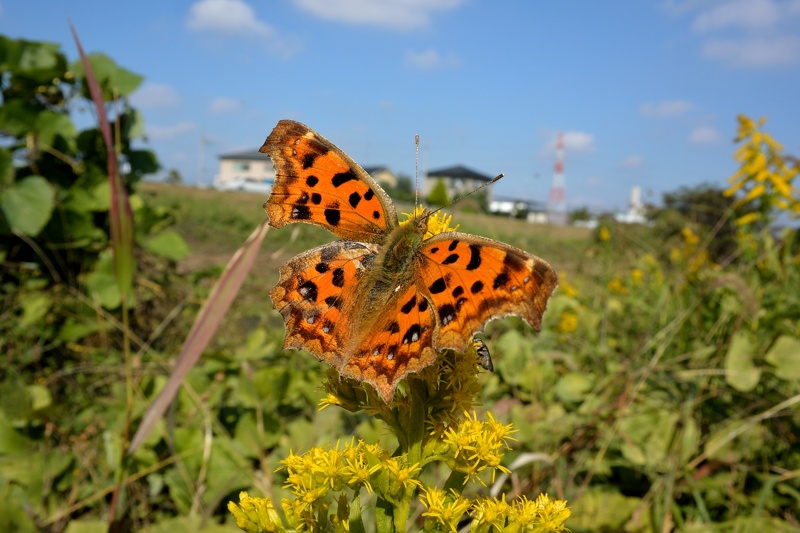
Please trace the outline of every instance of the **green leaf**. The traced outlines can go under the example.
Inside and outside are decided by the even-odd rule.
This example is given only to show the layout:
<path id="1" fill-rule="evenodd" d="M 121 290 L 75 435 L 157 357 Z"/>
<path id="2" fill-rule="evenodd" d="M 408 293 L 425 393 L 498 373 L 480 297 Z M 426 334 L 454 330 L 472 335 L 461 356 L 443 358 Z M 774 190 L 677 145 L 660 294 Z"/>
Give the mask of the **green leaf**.
<path id="1" fill-rule="evenodd" d="M 146 239 L 143 244 L 144 248 L 156 255 L 175 261 L 181 260 L 187 256 L 189 252 L 188 246 L 181 236 L 174 230 L 168 229 Z"/>
<path id="2" fill-rule="evenodd" d="M 7 455 L 22 454 L 28 452 L 33 448 L 33 444 L 26 438 L 18 433 L 10 423 L 0 413 L 0 455 Z M 0 477 L 6 477 L 7 473 L 0 471 Z"/>
<path id="3" fill-rule="evenodd" d="M 742 392 L 748 392 L 754 389 L 760 380 L 761 370 L 753 364 L 754 348 L 747 332 L 740 331 L 735 334 L 729 346 L 725 359 L 726 380 L 731 387 Z"/>
<path id="4" fill-rule="evenodd" d="M 86 286 L 90 296 L 101 304 L 105 309 L 115 309 L 121 305 L 121 294 L 114 274 L 113 257 L 110 250 L 104 250 L 100 255 L 93 271 L 86 276 Z"/>
<path id="5" fill-rule="evenodd" d="M 766 354 L 765 359 L 767 362 L 775 367 L 775 375 L 784 380 L 800 380 L 800 339 L 786 335 L 783 335 L 777 340 Z"/>
<path id="6" fill-rule="evenodd" d="M 69 523 L 64 533 L 104 533 L 108 530 L 109 526 L 108 522 L 101 520 L 71 520 Z"/>
<path id="7" fill-rule="evenodd" d="M 95 52 L 88 55 L 88 60 L 102 91 L 104 101 L 113 101 L 115 96 L 124 97 L 135 91 L 143 81 L 143 77 L 118 65 L 114 60 L 105 54 Z M 84 78 L 85 72 L 83 66 L 79 60 L 72 65 L 72 70 L 78 75 Z M 84 96 L 89 97 L 88 88 L 84 87 Z"/>
<path id="8" fill-rule="evenodd" d="M 47 295 L 43 293 L 24 293 L 20 299 L 20 304 L 22 308 L 22 314 L 18 323 L 20 327 L 25 328 L 31 327 L 41 322 L 52 306 L 52 299 Z"/>
<path id="9" fill-rule="evenodd" d="M 39 111 L 33 130 L 38 134 L 38 139 L 40 146 L 47 147 L 53 146 L 57 136 L 62 137 L 67 142 L 69 146 L 74 146 L 77 134 L 73 123 L 69 115 L 54 112 L 47 110 Z"/>
<path id="10" fill-rule="evenodd" d="M 158 160 L 154 152 L 147 150 L 131 150 L 127 155 L 128 162 L 130 165 L 130 174 L 138 178 L 140 178 L 148 174 L 152 174 L 158 171 L 160 167 Z"/>
<path id="11" fill-rule="evenodd" d="M 0 207 L 3 211 L 10 227 L 14 230 L 29 236 L 35 236 L 39 234 L 51 217 L 55 202 L 55 192 L 46 179 L 40 176 L 30 176 L 14 184 L 0 194 Z"/>
<path id="12" fill-rule="evenodd" d="M 561 377 L 555 387 L 555 393 L 561 401 L 572 403 L 583 401 L 587 394 L 591 389 L 593 385 L 592 380 L 587 375 L 579 373 L 568 373 Z"/>

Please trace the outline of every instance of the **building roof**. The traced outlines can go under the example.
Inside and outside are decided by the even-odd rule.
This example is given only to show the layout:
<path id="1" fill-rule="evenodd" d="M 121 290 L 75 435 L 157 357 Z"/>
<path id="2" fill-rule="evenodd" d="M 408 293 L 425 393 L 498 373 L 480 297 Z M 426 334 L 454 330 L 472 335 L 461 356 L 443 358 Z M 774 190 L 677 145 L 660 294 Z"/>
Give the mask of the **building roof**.
<path id="1" fill-rule="evenodd" d="M 427 176 L 444 177 L 448 177 L 454 179 L 471 179 L 485 181 L 490 181 L 494 178 L 485 175 L 461 165 L 457 165 L 455 166 L 432 170 L 427 171 Z"/>
<path id="2" fill-rule="evenodd" d="M 262 161 L 269 156 L 262 153 L 257 150 L 247 150 L 241 151 L 228 153 L 218 155 L 219 159 L 234 159 L 241 160 Z"/>

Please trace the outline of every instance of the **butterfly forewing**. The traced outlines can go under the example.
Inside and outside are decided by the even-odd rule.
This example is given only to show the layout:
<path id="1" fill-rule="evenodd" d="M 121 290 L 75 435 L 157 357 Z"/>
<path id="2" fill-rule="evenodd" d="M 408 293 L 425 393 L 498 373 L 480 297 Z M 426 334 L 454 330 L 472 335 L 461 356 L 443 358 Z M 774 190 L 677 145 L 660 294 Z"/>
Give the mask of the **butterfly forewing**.
<path id="1" fill-rule="evenodd" d="M 529 323 L 534 329 L 539 330 L 547 301 L 557 286 L 557 275 L 548 262 L 505 244 L 472 235 L 452 232 L 437 235 L 425 241 L 419 251 L 420 263 L 418 283 L 432 303 L 437 326 L 433 336 L 434 348 L 439 349 L 450 348 L 464 352 L 473 333 L 481 331 L 488 320 L 509 315 L 518 315 Z"/>
<path id="2" fill-rule="evenodd" d="M 280 279 L 271 292 L 274 307 L 283 315 L 286 328 L 284 347 L 309 350 L 319 358 L 340 369 L 346 360 L 344 356 L 345 347 L 351 337 L 352 307 L 359 280 L 374 258 L 377 251 L 375 245 L 346 241 L 338 241 L 311 250 L 295 257 L 281 268 Z"/>
<path id="3" fill-rule="evenodd" d="M 270 224 L 277 228 L 293 222 L 306 222 L 324 227 L 342 238 L 367 242 L 382 242 L 387 232 L 397 225 L 397 216 L 392 202 L 383 190 L 363 169 L 344 153 L 324 138 L 306 126 L 295 121 L 281 120 L 266 140 L 260 151 L 269 155 L 276 169 L 276 178 L 269 198 L 265 206 L 270 218 Z"/>

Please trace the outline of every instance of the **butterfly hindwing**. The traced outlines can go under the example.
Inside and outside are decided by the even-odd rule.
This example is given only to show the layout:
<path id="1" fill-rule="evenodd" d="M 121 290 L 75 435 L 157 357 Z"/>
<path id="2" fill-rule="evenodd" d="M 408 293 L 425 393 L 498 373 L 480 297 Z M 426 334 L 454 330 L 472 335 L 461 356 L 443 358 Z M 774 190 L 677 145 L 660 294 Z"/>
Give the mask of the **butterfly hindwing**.
<path id="1" fill-rule="evenodd" d="M 381 242 L 389 230 L 397 225 L 397 215 L 391 200 L 382 188 L 357 164 L 343 152 L 323 137 L 304 125 L 293 121 L 281 120 L 271 133 L 260 150 L 271 158 L 276 170 L 276 178 L 269 198 L 265 206 L 270 218 L 270 224 L 277 228 L 293 222 L 306 222 L 324 227 L 341 238 L 366 242 Z"/>
<path id="2" fill-rule="evenodd" d="M 517 315 L 527 321 L 534 329 L 539 330 L 547 301 L 557 285 L 557 275 L 550 265 L 543 260 L 506 244 L 468 234 L 451 232 L 437 235 L 425 241 L 419 251 L 420 263 L 418 282 L 432 303 L 437 326 L 433 338 L 434 348 L 439 349 L 450 348 L 464 352 L 474 333 L 482 330 L 487 321 L 508 315 Z"/>
<path id="3" fill-rule="evenodd" d="M 371 329 L 371 333 L 362 339 L 341 371 L 342 375 L 360 380 L 373 384 L 383 399 L 388 403 L 391 399 L 398 382 L 411 372 L 418 372 L 435 361 L 436 353 L 432 346 L 432 336 L 435 326 L 434 317 L 429 302 L 413 284 L 396 292 L 382 313 L 380 318 Z"/>
<path id="4" fill-rule="evenodd" d="M 271 292 L 274 308 L 282 314 L 286 328 L 284 348 L 306 349 L 339 370 L 345 361 L 344 355 L 345 345 L 351 336 L 351 308 L 359 280 L 374 258 L 377 252 L 375 245 L 350 241 L 336 241 L 296 256 L 281 268 L 279 281 Z"/>

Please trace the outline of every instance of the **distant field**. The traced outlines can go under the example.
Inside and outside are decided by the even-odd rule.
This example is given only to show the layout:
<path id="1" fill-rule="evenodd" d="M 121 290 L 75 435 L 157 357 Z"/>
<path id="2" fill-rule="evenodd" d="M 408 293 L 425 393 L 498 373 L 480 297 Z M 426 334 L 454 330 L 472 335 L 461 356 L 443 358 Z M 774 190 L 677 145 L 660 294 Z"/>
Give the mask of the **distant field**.
<path id="1" fill-rule="evenodd" d="M 170 206 L 175 209 L 177 230 L 189 244 L 190 255 L 178 265 L 181 271 L 190 273 L 223 267 L 251 232 L 267 216 L 261 207 L 268 196 L 259 194 L 150 183 L 144 183 L 140 191 L 152 205 Z M 273 322 L 275 327 L 280 327 L 279 316 L 273 312 L 268 291 L 276 283 L 280 266 L 295 254 L 337 238 L 324 229 L 306 224 L 296 224 L 279 230 L 270 230 L 264 242 L 260 256 L 219 332 L 222 339 L 240 340 L 240 336 L 259 324 Z M 551 263 L 558 272 L 573 277 L 586 267 L 586 253 L 592 231 L 582 228 L 529 224 L 524 221 L 480 214 L 464 213 L 451 209 L 455 223 L 461 224 L 459 230 L 506 242 L 541 257 Z M 398 213 L 411 211 L 412 205 L 398 206 Z"/>

